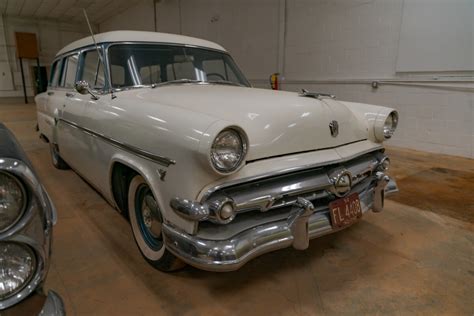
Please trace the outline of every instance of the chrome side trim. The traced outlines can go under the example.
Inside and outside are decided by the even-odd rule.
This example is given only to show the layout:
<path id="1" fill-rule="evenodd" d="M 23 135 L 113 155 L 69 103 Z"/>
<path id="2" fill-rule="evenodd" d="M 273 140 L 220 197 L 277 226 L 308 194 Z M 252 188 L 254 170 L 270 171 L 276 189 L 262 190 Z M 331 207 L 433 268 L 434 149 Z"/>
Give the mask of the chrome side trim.
<path id="1" fill-rule="evenodd" d="M 377 146 L 377 147 L 366 150 L 345 158 L 332 160 L 319 163 L 303 165 L 266 173 L 244 178 L 232 180 L 224 183 L 219 184 L 206 190 L 201 199 L 202 203 L 206 201 L 210 196 L 210 195 L 218 190 L 232 186 L 271 177 L 278 176 L 307 169 L 311 169 L 331 165 L 341 163 L 343 163 L 362 156 L 369 153 L 375 153 L 383 149 L 382 145 Z"/>
<path id="2" fill-rule="evenodd" d="M 128 144 L 119 141 L 108 137 L 102 134 L 96 132 L 84 127 L 80 126 L 76 123 L 59 117 L 58 121 L 64 122 L 64 123 L 69 125 L 80 130 L 85 133 L 91 136 L 96 137 L 107 142 L 116 147 L 125 150 L 143 158 L 156 162 L 167 167 L 176 164 L 176 161 L 169 158 L 153 154 L 149 152 Z"/>

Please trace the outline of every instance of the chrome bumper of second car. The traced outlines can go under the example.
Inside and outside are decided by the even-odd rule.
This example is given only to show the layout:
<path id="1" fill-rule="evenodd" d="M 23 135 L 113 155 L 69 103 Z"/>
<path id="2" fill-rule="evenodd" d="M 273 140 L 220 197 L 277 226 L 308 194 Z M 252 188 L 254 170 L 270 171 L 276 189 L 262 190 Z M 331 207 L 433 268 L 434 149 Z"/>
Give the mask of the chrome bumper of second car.
<path id="1" fill-rule="evenodd" d="M 62 316 L 66 314 L 64 304 L 62 299 L 58 294 L 53 291 L 49 291 L 46 300 L 40 313 L 39 312 L 39 316 Z"/>
<path id="2" fill-rule="evenodd" d="M 248 261 L 265 253 L 291 246 L 297 249 L 306 249 L 310 239 L 322 236 L 339 230 L 332 227 L 328 208 L 314 212 L 313 204 L 304 198 L 300 198 L 286 219 L 271 222 L 247 229 L 230 238 L 218 240 L 203 239 L 198 236 L 190 235 L 168 224 L 164 224 L 163 233 L 167 249 L 187 263 L 200 269 L 212 271 L 230 271 L 238 269 Z M 363 213 L 371 209 L 382 210 L 384 197 L 394 193 L 398 191 L 396 183 L 382 173 L 377 175 L 377 182 L 375 187 L 361 192 L 359 196 Z M 381 195 L 381 199 L 374 198 L 376 194 Z"/>
<path id="3" fill-rule="evenodd" d="M 64 304 L 62 298 L 54 291 L 50 290 L 46 296 L 40 292 L 36 292 L 26 298 L 19 303 L 7 309 L 0 311 L 0 315 L 8 316 L 19 315 L 27 315 L 50 316 L 62 316 L 66 315 Z"/>

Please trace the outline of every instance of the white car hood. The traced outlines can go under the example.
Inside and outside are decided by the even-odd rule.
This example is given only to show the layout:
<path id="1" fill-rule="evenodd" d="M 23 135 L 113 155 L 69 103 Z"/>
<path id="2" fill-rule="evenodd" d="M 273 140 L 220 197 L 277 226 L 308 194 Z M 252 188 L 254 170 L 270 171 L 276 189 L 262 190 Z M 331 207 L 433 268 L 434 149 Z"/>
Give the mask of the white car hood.
<path id="1" fill-rule="evenodd" d="M 248 161 L 294 153 L 330 148 L 362 140 L 367 138 L 367 128 L 343 103 L 330 99 L 319 100 L 314 98 L 301 97 L 297 93 L 250 88 L 209 84 L 180 84 L 158 87 L 151 89 L 140 89 L 136 96 L 141 99 L 168 106 L 178 107 L 194 112 L 205 114 L 216 118 L 216 121 L 224 121 L 231 125 L 236 125 L 242 128 L 247 134 L 249 141 Z M 339 132 L 336 137 L 331 136 L 329 123 L 334 120 L 338 122 Z"/>

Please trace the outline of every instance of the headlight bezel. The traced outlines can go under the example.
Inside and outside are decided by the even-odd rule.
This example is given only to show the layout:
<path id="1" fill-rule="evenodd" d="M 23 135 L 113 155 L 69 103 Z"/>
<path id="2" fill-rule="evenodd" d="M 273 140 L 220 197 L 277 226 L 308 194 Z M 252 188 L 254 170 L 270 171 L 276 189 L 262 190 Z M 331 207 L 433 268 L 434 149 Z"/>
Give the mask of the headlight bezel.
<path id="1" fill-rule="evenodd" d="M 396 110 L 389 108 L 383 108 L 375 117 L 373 125 L 373 133 L 375 141 L 381 143 L 393 137 L 394 132 L 395 132 L 399 122 L 399 114 Z M 384 134 L 387 120 L 391 117 L 395 119 L 396 123 L 391 129 L 389 135 Z"/>
<path id="2" fill-rule="evenodd" d="M 0 301 L 7 302 L 13 299 L 18 293 L 23 293 L 28 286 L 33 282 L 38 283 L 39 282 L 34 282 L 35 277 L 38 275 L 38 271 L 40 262 L 37 255 L 36 251 L 29 245 L 24 243 L 13 241 L 0 241 L 0 247 L 2 244 L 9 245 L 14 245 L 21 248 L 31 256 L 32 261 L 30 265 L 31 270 L 28 276 L 22 284 L 17 288 L 13 291 L 3 297 L 0 297 Z M 27 290 L 29 294 L 33 289 L 31 290 Z M 33 287 L 36 288 L 37 284 Z"/>
<path id="3" fill-rule="evenodd" d="M 0 170 L 0 175 L 3 175 L 13 180 L 21 191 L 22 199 L 21 207 L 19 209 L 18 214 L 12 222 L 8 225 L 3 228 L 0 227 L 0 234 L 8 231 L 14 227 L 19 222 L 26 212 L 28 204 L 28 193 L 25 186 L 21 180 L 14 174 L 12 174 L 3 170 Z"/>
<path id="4" fill-rule="evenodd" d="M 237 126 L 229 126 L 218 132 L 210 145 L 209 154 L 209 158 L 210 164 L 212 169 L 219 174 L 226 175 L 233 173 L 239 170 L 245 164 L 245 160 L 248 152 L 248 138 L 246 134 L 243 129 Z M 214 146 L 216 142 L 221 135 L 227 132 L 232 132 L 236 134 L 239 138 L 241 145 L 241 150 L 240 157 L 237 163 L 232 167 L 227 169 L 219 167 L 216 163 L 215 159 L 215 155 L 213 154 Z"/>

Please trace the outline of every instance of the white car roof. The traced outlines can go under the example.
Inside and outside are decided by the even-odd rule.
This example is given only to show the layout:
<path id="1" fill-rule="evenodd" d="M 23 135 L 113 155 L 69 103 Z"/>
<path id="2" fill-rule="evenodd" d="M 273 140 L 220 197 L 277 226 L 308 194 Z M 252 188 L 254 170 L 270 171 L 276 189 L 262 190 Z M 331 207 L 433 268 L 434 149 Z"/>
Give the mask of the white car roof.
<path id="1" fill-rule="evenodd" d="M 209 48 L 223 51 L 227 51 L 223 47 L 215 43 L 206 40 L 180 35 L 165 33 L 138 31 L 112 31 L 98 34 L 95 34 L 95 39 L 97 43 L 114 42 L 151 42 L 172 44 L 187 45 Z M 72 42 L 60 50 L 56 55 L 57 56 L 73 50 L 91 45 L 94 43 L 91 36 Z"/>

